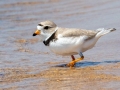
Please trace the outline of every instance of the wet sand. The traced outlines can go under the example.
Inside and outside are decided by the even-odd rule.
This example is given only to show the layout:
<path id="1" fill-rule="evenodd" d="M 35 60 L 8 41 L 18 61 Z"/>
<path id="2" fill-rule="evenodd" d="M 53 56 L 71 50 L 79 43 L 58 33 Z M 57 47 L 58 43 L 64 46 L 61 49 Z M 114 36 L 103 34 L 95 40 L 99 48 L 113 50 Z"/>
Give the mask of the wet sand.
<path id="1" fill-rule="evenodd" d="M 1 84 L 4 88 L 6 90 L 23 89 L 32 90 L 30 89 L 40 90 L 44 90 L 42 89 L 49 90 L 77 90 L 82 89 L 89 90 L 93 89 L 93 90 L 97 89 L 98 90 L 119 90 L 120 86 L 119 84 L 120 80 L 120 73 L 118 73 L 118 71 L 120 68 L 120 63 L 114 63 L 114 65 L 107 65 L 101 66 L 102 65 L 89 67 L 79 68 L 71 68 L 73 69 L 67 68 L 63 68 L 57 67 L 51 68 L 49 69 L 35 74 L 31 73 L 32 71 L 33 73 L 32 68 L 27 69 L 21 68 L 15 68 L 1 69 L 0 71 L 4 72 L 5 73 L 1 74 L 2 78 Z M 7 86 L 4 85 L 8 84 L 7 85 Z"/>
<path id="2" fill-rule="evenodd" d="M 7 2 L 3 0 L 0 3 L 0 60 L 0 90 L 24 90 L 22 89 L 29 90 L 119 90 L 120 86 L 120 71 L 119 73 L 120 67 L 120 50 L 119 45 L 120 41 L 119 36 L 120 30 L 119 32 L 120 26 L 119 27 L 120 19 L 120 9 L 119 0 L 104 0 L 98 1 L 94 0 L 90 1 L 86 0 L 82 1 L 78 0 L 71 0 L 67 1 L 63 0 L 46 0 L 42 1 L 36 0 L 25 0 L 27 1 L 21 0 L 22 1 L 16 0 L 11 0 Z M 71 59 L 69 56 L 65 57 L 56 55 L 51 52 L 48 48 L 43 45 L 43 43 L 40 43 L 40 39 L 38 36 L 32 37 L 33 32 L 36 30 L 36 26 L 39 21 L 50 20 L 54 21 L 57 25 L 62 27 L 77 28 L 95 29 L 104 27 L 105 28 L 110 28 L 112 27 L 118 30 L 105 36 L 100 39 L 94 48 L 84 53 L 85 60 L 81 61 L 76 64 L 75 68 L 69 68 L 63 65 L 71 61 Z M 77 54 L 75 58 L 79 57 Z"/>

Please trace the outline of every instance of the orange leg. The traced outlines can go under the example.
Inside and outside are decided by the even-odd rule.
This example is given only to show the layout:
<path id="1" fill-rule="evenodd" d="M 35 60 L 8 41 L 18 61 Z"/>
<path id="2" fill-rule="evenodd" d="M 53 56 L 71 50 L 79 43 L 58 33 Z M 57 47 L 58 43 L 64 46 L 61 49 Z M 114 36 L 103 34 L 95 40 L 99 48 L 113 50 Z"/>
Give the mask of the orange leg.
<path id="1" fill-rule="evenodd" d="M 67 65 L 67 66 L 72 67 L 74 67 L 76 63 L 76 62 L 80 61 L 84 59 L 84 56 L 81 56 L 81 58 L 75 59 L 76 58 L 72 55 L 71 54 L 72 61 L 68 64 Z"/>
<path id="2" fill-rule="evenodd" d="M 75 60 L 75 58 L 72 54 L 71 56 L 72 60 Z"/>

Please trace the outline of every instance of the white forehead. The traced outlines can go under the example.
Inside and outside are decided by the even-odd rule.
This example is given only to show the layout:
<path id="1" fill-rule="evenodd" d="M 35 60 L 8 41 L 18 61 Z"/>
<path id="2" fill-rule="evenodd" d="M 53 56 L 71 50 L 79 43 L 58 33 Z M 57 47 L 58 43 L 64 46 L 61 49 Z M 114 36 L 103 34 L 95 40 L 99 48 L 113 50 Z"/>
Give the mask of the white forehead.
<path id="1" fill-rule="evenodd" d="M 42 30 L 44 28 L 41 26 L 37 26 L 38 31 L 39 30 Z"/>

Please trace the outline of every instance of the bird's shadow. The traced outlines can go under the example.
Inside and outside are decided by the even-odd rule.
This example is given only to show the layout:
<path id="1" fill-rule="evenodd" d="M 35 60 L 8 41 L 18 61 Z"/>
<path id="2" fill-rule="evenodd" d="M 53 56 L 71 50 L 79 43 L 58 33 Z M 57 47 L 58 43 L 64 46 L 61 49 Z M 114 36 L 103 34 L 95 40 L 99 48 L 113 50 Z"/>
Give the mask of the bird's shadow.
<path id="1" fill-rule="evenodd" d="M 75 67 L 82 67 L 95 66 L 102 64 L 113 64 L 111 63 L 115 64 L 113 63 L 119 63 L 120 61 L 120 60 L 114 60 L 112 61 L 108 61 L 96 62 L 87 61 L 79 62 L 75 64 Z M 54 67 L 68 67 L 67 64 L 62 64 L 61 65 L 57 65 Z"/>

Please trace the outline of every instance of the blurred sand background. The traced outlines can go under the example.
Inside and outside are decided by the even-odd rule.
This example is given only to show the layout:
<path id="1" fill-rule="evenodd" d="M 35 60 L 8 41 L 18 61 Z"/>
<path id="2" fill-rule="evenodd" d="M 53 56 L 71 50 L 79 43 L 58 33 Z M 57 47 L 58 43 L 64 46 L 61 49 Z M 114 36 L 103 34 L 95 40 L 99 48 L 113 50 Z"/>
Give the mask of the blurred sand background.
<path id="1" fill-rule="evenodd" d="M 96 0 L 71 0 L 67 1 L 63 0 L 0 0 L 0 90 L 120 90 L 120 49 L 119 45 L 120 41 L 120 0 L 101 0 L 100 1 Z M 39 36 L 33 37 L 32 35 L 35 30 L 38 23 L 45 20 L 50 20 L 54 21 L 57 25 L 61 27 L 93 29 L 94 30 L 98 28 L 114 28 L 118 29 L 114 32 L 104 36 L 100 38 L 98 42 L 94 48 L 84 53 L 85 60 L 77 63 L 75 68 L 71 69 L 66 67 L 59 67 L 71 61 L 71 57 L 64 57 L 56 55 L 49 51 L 49 49 L 43 45 L 40 41 Z M 76 57 L 80 57 L 77 54 Z"/>

